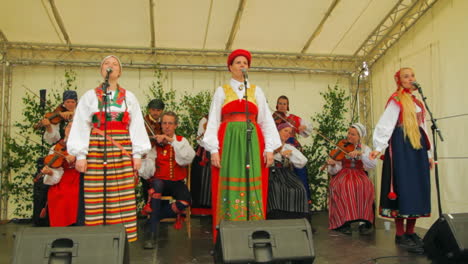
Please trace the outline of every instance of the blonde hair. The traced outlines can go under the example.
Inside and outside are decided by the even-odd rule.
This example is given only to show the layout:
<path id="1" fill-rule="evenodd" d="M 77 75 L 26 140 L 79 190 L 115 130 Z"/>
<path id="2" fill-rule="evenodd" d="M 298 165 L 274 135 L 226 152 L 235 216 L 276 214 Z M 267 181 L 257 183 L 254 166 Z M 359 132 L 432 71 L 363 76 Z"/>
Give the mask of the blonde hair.
<path id="1" fill-rule="evenodd" d="M 399 98 L 402 106 L 401 111 L 404 136 L 405 140 L 407 137 L 414 149 L 422 149 L 421 140 L 421 134 L 419 128 L 419 126 L 416 115 L 416 108 L 412 97 L 410 93 L 404 92 L 404 90 L 400 83 L 397 92 Z M 412 68 L 401 68 L 399 72 L 408 69 L 414 72 Z"/>

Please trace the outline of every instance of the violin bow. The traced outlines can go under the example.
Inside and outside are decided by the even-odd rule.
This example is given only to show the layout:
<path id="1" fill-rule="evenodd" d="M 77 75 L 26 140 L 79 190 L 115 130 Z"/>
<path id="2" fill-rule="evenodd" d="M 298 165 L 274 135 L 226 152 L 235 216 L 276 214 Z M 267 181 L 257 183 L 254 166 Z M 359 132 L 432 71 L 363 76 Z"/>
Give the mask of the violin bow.
<path id="1" fill-rule="evenodd" d="M 41 146 L 42 148 L 46 148 L 46 147 L 36 141 L 32 140 L 32 139 L 25 136 L 21 134 L 15 132 L 15 134 L 20 136 L 27 140 L 32 141 L 32 142 L 37 144 Z M 52 151 L 56 154 L 60 155 L 65 158 L 67 157 L 63 154 L 52 149 Z"/>

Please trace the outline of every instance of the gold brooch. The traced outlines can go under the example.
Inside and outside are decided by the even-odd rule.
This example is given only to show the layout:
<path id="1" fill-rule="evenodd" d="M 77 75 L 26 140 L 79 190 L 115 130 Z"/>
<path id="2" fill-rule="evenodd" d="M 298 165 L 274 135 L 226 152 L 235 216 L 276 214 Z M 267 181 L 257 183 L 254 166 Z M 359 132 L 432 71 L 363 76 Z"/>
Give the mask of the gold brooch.
<path id="1" fill-rule="evenodd" d="M 164 150 L 163 153 L 164 157 L 167 153 L 167 150 Z"/>
<path id="2" fill-rule="evenodd" d="M 238 88 L 239 91 L 242 91 L 244 87 L 244 86 L 242 83 Z"/>

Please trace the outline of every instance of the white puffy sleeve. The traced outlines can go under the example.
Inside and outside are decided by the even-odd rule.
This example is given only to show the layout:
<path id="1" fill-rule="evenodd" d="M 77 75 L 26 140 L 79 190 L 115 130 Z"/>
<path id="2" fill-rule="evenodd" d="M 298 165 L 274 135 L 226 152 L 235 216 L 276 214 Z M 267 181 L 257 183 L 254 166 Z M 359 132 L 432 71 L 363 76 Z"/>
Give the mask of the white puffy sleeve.
<path id="1" fill-rule="evenodd" d="M 94 90 L 89 90 L 81 97 L 78 104 L 74 115 L 73 122 L 69 137 L 67 141 L 67 149 L 70 155 L 76 156 L 76 160 L 81 160 L 86 159 L 86 156 L 88 153 L 89 142 L 91 129 L 91 120 L 93 112 L 93 100 L 96 96 Z"/>
<path id="2" fill-rule="evenodd" d="M 48 129 L 45 129 L 44 136 L 44 141 L 49 144 L 51 145 L 56 143 L 57 142 L 61 139 L 60 134 L 60 125 L 58 124 L 51 124 L 52 133 L 51 131 L 50 133 L 46 130 Z"/>
<path id="3" fill-rule="evenodd" d="M 174 136 L 174 140 L 175 139 L 171 144 L 174 149 L 176 163 L 181 166 L 185 166 L 191 164 L 192 161 L 195 156 L 195 151 L 185 137 L 181 139 L 183 140 L 179 141 L 178 142 L 175 138 L 175 134 Z"/>
<path id="4" fill-rule="evenodd" d="M 126 94 L 128 102 L 128 110 L 130 114 L 130 120 L 129 131 L 130 137 L 132 144 L 132 153 L 134 158 L 139 158 L 151 150 L 151 144 L 145 128 L 143 117 L 140 106 L 137 99 L 132 92 L 126 91 Z"/>
<path id="5" fill-rule="evenodd" d="M 400 111 L 400 107 L 392 99 L 388 104 L 382 115 L 379 120 L 374 130 L 373 137 L 373 144 L 376 151 L 382 152 L 388 146 L 388 142 L 392 134 L 397 123 Z"/>
<path id="6" fill-rule="evenodd" d="M 307 161 L 307 159 L 298 149 L 293 146 L 289 144 L 285 144 L 282 149 L 281 151 L 290 150 L 292 150 L 291 154 L 289 157 L 289 159 L 292 164 L 295 168 L 302 168 L 306 165 Z"/>
<path id="7" fill-rule="evenodd" d="M 221 110 L 225 97 L 224 91 L 222 87 L 218 87 L 215 92 L 213 96 L 212 102 L 210 108 L 207 127 L 203 139 L 203 144 L 206 150 L 212 153 L 218 153 L 219 147 L 218 135 L 218 131 L 221 121 Z"/>

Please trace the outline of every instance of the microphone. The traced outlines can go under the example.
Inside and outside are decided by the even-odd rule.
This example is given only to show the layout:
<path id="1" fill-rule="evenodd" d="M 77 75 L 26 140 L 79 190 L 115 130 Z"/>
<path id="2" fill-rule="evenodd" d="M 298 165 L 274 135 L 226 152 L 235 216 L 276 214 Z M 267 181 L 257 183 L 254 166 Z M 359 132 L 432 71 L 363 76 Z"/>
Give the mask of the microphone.
<path id="1" fill-rule="evenodd" d="M 247 69 L 246 68 L 242 68 L 241 70 L 243 74 L 244 79 L 247 80 L 248 78 Z"/>
<path id="2" fill-rule="evenodd" d="M 419 93 L 422 93 L 422 89 L 419 83 L 415 81 L 411 83 L 413 84 L 412 85 L 416 88 L 418 89 Z"/>
<path id="3" fill-rule="evenodd" d="M 111 69 L 110 67 L 106 69 L 107 74 L 108 73 L 111 73 L 113 71 L 112 68 Z"/>

